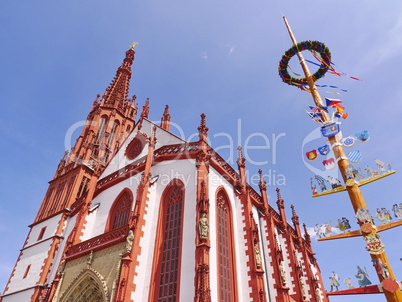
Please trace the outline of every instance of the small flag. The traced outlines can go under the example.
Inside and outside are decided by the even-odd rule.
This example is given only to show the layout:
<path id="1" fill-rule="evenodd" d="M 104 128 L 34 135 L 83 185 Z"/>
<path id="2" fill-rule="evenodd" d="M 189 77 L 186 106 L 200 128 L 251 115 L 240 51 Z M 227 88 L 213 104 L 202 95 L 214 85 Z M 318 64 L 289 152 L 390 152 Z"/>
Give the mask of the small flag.
<path id="1" fill-rule="evenodd" d="M 337 112 L 342 113 L 344 110 L 346 108 L 338 104 L 334 104 L 332 107 L 336 108 Z"/>
<path id="2" fill-rule="evenodd" d="M 319 108 L 323 110 L 328 113 L 328 107 L 321 105 L 319 105 Z"/>
<path id="3" fill-rule="evenodd" d="M 326 104 L 329 108 L 329 106 L 333 106 L 342 102 L 341 100 L 337 99 L 335 99 L 325 98 L 326 102 Z"/>
<path id="4" fill-rule="evenodd" d="M 321 119 L 322 114 L 310 112 L 309 113 L 306 109 L 306 112 L 312 120 L 313 119 L 316 122 L 322 122 Z"/>

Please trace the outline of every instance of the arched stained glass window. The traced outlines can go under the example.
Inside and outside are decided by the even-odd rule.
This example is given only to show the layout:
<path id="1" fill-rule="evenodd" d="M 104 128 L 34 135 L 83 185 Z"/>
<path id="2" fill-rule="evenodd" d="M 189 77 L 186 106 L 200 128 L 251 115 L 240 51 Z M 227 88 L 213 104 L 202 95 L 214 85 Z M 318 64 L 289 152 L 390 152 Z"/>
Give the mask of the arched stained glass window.
<path id="1" fill-rule="evenodd" d="M 220 189 L 217 194 L 216 202 L 217 230 L 218 277 L 218 296 L 220 302 L 230 302 L 235 301 L 235 293 L 234 284 L 235 280 L 234 263 L 233 235 L 232 226 L 232 221 L 230 207 L 228 198 L 224 190 Z"/>
<path id="2" fill-rule="evenodd" d="M 152 301 L 168 301 L 172 302 L 179 301 L 179 289 L 180 269 L 181 247 L 183 228 L 182 223 L 183 217 L 184 195 L 184 187 L 181 182 L 174 180 L 168 187 L 162 197 L 159 215 L 159 219 L 157 239 L 157 244 L 154 251 L 158 253 L 157 258 L 157 263 L 154 268 L 155 280 L 156 289 L 155 287 L 155 297 Z"/>
<path id="3" fill-rule="evenodd" d="M 126 190 L 121 193 L 116 200 L 112 206 L 110 212 L 107 227 L 107 232 L 124 226 L 128 224 L 132 205 L 133 198 L 131 193 Z"/>

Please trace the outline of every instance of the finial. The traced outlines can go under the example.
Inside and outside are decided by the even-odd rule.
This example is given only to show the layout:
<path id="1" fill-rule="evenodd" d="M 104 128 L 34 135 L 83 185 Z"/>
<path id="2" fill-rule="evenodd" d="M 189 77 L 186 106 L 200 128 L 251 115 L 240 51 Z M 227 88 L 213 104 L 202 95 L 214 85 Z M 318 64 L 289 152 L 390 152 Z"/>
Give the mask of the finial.
<path id="1" fill-rule="evenodd" d="M 278 201 L 280 199 L 282 199 L 280 193 L 280 189 L 278 188 L 276 188 L 277 196 Z"/>
<path id="2" fill-rule="evenodd" d="M 237 163 L 239 166 L 242 165 L 244 165 L 245 161 L 245 157 L 244 159 L 242 152 L 242 147 L 240 146 L 237 147 L 238 152 L 238 156 Z"/>
<path id="3" fill-rule="evenodd" d="M 206 141 L 206 137 L 208 133 L 208 127 L 206 127 L 206 119 L 205 121 L 206 116 L 203 112 L 200 116 L 201 116 L 201 122 L 199 127 L 198 128 L 200 140 Z"/>
<path id="4" fill-rule="evenodd" d="M 136 45 L 140 45 L 139 44 L 138 42 L 133 42 L 130 47 L 131 50 L 132 48 L 133 52 Z"/>
<path id="5" fill-rule="evenodd" d="M 165 105 L 165 107 L 163 115 L 165 116 L 169 115 L 170 117 L 169 110 L 169 105 Z"/>
<path id="6" fill-rule="evenodd" d="M 304 223 L 303 222 L 304 233 L 305 239 L 310 246 L 311 242 L 310 236 L 307 230 L 306 224 Z"/>
<path id="7" fill-rule="evenodd" d="M 305 223 L 303 223 L 303 228 L 305 232 L 305 235 L 309 235 L 307 229 L 307 227 Z"/>
<path id="8" fill-rule="evenodd" d="M 295 208 L 294 210 L 294 206 L 292 203 L 291 207 L 292 211 L 292 216 L 297 216 L 296 213 Z"/>
<path id="9" fill-rule="evenodd" d="M 166 105 L 164 111 L 161 121 L 161 128 L 166 129 L 164 130 L 170 131 L 170 123 L 171 117 L 169 111 L 169 107 L 170 106 Z"/>
<path id="10" fill-rule="evenodd" d="M 142 106 L 141 118 L 146 118 L 147 120 L 149 113 L 149 98 L 147 98 L 143 107 Z"/>
<path id="11" fill-rule="evenodd" d="M 294 223 L 295 224 L 299 224 L 299 218 L 296 213 L 294 206 L 295 205 L 291 205 L 292 213 L 292 220 Z"/>
<path id="12" fill-rule="evenodd" d="M 260 168 L 258 171 L 260 179 L 259 186 L 261 190 L 267 189 L 266 188 L 266 183 L 268 183 L 264 180 L 263 176 L 262 171 Z"/>
<path id="13" fill-rule="evenodd" d="M 198 126 L 198 130 L 205 130 L 205 128 L 208 132 L 208 128 L 206 126 L 206 116 L 203 112 L 200 116 L 201 116 L 201 122 L 199 128 Z"/>

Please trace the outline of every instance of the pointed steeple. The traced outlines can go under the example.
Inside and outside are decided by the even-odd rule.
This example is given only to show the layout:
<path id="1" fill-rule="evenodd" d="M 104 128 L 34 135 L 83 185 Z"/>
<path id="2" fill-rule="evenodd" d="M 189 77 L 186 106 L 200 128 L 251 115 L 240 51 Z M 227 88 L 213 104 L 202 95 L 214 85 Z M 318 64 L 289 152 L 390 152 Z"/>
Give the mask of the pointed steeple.
<path id="1" fill-rule="evenodd" d="M 74 203 L 77 198 L 82 196 L 84 189 L 93 178 L 99 176 L 118 149 L 134 127 L 137 108 L 135 104 L 135 96 L 131 100 L 128 96 L 129 81 L 131 76 L 131 68 L 134 58 L 134 51 L 131 49 L 126 52 L 126 56 L 122 64 L 117 70 L 116 76 L 101 99 L 98 94 L 93 102 L 80 136 L 76 140 L 75 144 L 70 142 L 73 146 L 70 153 L 65 155 L 61 161 L 50 185 L 41 208 L 38 213 L 36 221 L 43 220 L 61 210 L 69 207 Z M 71 179 L 68 185 L 72 187 L 67 194 L 62 195 L 63 189 L 66 185 L 66 179 Z M 57 201 L 53 200 L 54 196 L 61 196 Z M 58 195 L 52 193 L 56 190 L 60 190 Z M 54 202 L 55 206 L 50 207 Z"/>
<path id="2" fill-rule="evenodd" d="M 170 123 L 171 117 L 169 111 L 169 107 L 170 106 L 166 105 L 161 121 L 161 128 L 167 130 L 165 131 L 170 131 Z"/>
<path id="3" fill-rule="evenodd" d="M 121 66 L 118 68 L 115 76 L 108 88 L 106 90 L 102 98 L 102 105 L 107 105 L 120 108 L 123 108 L 125 102 L 128 98 L 129 84 L 132 74 L 131 67 L 134 60 L 134 55 L 135 53 L 133 48 L 131 48 L 126 52 L 126 56 Z"/>

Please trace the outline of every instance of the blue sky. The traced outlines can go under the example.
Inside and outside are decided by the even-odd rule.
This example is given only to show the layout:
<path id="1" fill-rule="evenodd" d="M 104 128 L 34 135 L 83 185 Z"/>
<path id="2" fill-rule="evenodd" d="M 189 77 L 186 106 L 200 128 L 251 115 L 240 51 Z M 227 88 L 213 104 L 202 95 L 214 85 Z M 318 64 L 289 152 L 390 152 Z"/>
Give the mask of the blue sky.
<path id="1" fill-rule="evenodd" d="M 2 112 L 0 119 L 1 168 L 0 221 L 0 286 L 2 291 L 35 216 L 56 167 L 64 152 L 64 138 L 70 126 L 86 118 L 96 94 L 103 94 L 131 43 L 138 41 L 129 95 L 136 94 L 140 106 L 150 97 L 150 119 L 160 120 L 165 104 L 169 104 L 172 118 L 187 140 L 196 132 L 202 112 L 206 113 L 211 143 L 234 166 L 236 145 L 248 146 L 248 168 L 250 180 L 260 167 L 270 178 L 268 190 L 271 205 L 276 208 L 276 187 L 280 187 L 290 222 L 290 205 L 294 204 L 301 221 L 312 227 L 317 223 L 334 221 L 343 216 L 348 217 L 355 229 L 354 215 L 346 193 L 311 199 L 310 178 L 315 175 L 304 165 L 303 153 L 324 144 L 320 138 L 303 147 L 303 139 L 318 126 L 304 113 L 308 104 L 312 104 L 311 95 L 281 82 L 276 70 L 281 56 L 292 45 L 282 20 L 282 14 L 286 15 L 298 41 L 319 40 L 328 46 L 338 70 L 363 80 L 359 81 L 327 74 L 318 84 L 334 85 L 349 90 L 340 97 L 349 115 L 341 126 L 344 137 L 367 129 L 372 136 L 369 142 L 355 146 L 363 155 L 362 161 L 355 167 L 374 166 L 374 158 L 389 162 L 396 171 L 401 170 L 401 155 L 400 125 L 402 89 L 400 81 L 402 42 L 402 2 L 395 0 L 380 3 L 359 0 L 319 1 L 186 1 L 182 0 L 162 1 L 61 1 L 4 1 L 0 3 L 1 72 L 0 77 Z M 325 279 L 334 269 L 342 280 L 349 276 L 356 287 L 356 266 L 366 267 L 375 284 L 375 273 L 361 238 L 312 243 Z M 372 213 L 378 207 L 391 208 L 392 204 L 401 202 L 401 174 L 397 174 L 363 187 L 362 192 Z M 397 277 L 402 278 L 402 263 L 401 228 L 381 233 L 390 262 Z M 330 301 L 358 301 L 361 296 L 335 297 Z M 365 301 L 385 301 L 381 295 L 364 296 Z M 337 97 L 321 89 L 322 96 Z M 297 63 L 292 61 L 292 68 L 297 69 Z M 313 164 L 322 169 L 318 160 Z"/>

